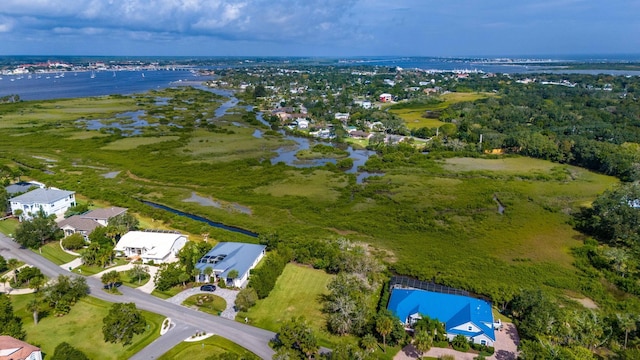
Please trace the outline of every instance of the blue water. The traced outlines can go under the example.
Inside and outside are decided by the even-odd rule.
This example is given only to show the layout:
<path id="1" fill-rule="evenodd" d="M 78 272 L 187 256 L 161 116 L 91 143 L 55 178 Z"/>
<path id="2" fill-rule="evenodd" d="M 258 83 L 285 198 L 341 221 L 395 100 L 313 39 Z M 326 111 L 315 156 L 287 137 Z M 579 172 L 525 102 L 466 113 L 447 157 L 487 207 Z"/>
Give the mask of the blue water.
<path id="1" fill-rule="evenodd" d="M 117 94 L 131 94 L 169 87 L 172 82 L 197 80 L 204 81 L 207 77 L 196 76 L 188 71 L 178 71 L 159 70 L 155 71 L 109 71 L 95 72 L 95 77 L 91 78 L 91 72 L 65 72 L 63 78 L 56 73 L 32 74 L 30 79 L 28 75 L 0 75 L 0 96 L 18 94 L 22 100 L 43 100 L 59 98 L 72 98 L 98 96 Z"/>
<path id="2" fill-rule="evenodd" d="M 240 228 L 226 225 L 222 223 L 212 221 L 203 217 L 196 215 L 188 213 L 159 204 L 150 201 L 140 200 L 144 204 L 157 208 L 182 216 L 198 221 L 203 222 L 211 226 L 229 231 L 238 233 L 252 237 L 257 238 L 258 234 L 254 232 Z"/>

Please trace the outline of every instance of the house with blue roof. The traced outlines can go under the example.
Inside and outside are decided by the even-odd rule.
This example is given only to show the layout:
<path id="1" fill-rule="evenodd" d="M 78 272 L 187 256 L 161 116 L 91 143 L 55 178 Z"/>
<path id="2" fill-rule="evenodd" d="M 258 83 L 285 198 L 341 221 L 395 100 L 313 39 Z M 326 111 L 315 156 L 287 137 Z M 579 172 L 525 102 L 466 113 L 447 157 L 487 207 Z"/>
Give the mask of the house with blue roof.
<path id="1" fill-rule="evenodd" d="M 465 296 L 441 293 L 415 289 L 393 288 L 387 308 L 406 326 L 410 326 L 423 316 L 427 316 L 432 319 L 436 319 L 444 324 L 449 342 L 457 335 L 464 335 L 468 340 L 480 345 L 494 346 L 495 338 L 495 328 L 501 324 L 494 322 L 491 305 L 486 301 Z"/>
<path id="2" fill-rule="evenodd" d="M 199 282 L 206 282 L 225 281 L 228 286 L 239 287 L 245 286 L 248 280 L 250 270 L 254 268 L 264 256 L 266 251 L 266 246 L 262 245 L 231 242 L 220 242 L 199 260 L 195 267 L 200 271 L 195 280 Z M 233 270 L 238 271 L 238 276 L 232 279 L 227 275 Z M 211 268 L 212 272 L 211 276 L 207 275 L 205 269 Z"/>

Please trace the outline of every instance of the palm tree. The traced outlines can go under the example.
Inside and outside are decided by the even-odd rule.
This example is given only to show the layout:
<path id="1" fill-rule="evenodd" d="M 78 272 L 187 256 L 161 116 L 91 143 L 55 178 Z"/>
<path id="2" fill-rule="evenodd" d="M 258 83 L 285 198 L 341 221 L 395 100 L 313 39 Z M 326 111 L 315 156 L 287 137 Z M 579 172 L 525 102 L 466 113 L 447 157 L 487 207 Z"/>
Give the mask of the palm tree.
<path id="1" fill-rule="evenodd" d="M 621 329 L 624 330 L 625 334 L 624 348 L 627 349 L 628 335 L 629 333 L 637 329 L 637 318 L 631 314 L 626 313 L 624 314 L 617 314 L 617 318 Z"/>
<path id="2" fill-rule="evenodd" d="M 393 328 L 394 323 L 392 318 L 390 316 L 384 315 L 380 317 L 379 317 L 377 321 L 376 322 L 376 329 L 379 334 L 383 337 L 383 347 L 385 354 L 386 352 L 386 336 L 390 334 Z"/>
<path id="3" fill-rule="evenodd" d="M 13 273 L 14 283 L 17 282 L 17 277 L 16 270 L 20 265 L 20 263 L 17 259 L 13 258 L 12 258 L 7 261 L 7 265 L 11 272 L 12 271 Z"/>
<path id="4" fill-rule="evenodd" d="M 37 297 L 36 297 L 30 301 L 27 306 L 27 309 L 32 312 L 33 317 L 34 321 L 34 324 L 37 325 L 39 320 L 39 313 L 42 309 L 43 305 L 39 298 Z"/>
<path id="5" fill-rule="evenodd" d="M 433 340 L 429 335 L 426 330 L 416 330 L 414 338 L 414 346 L 420 355 L 421 357 L 431 348 Z"/>
<path id="6" fill-rule="evenodd" d="M 378 343 L 376 337 L 371 334 L 367 334 L 362 337 L 361 342 L 361 347 L 368 353 L 373 353 Z"/>
<path id="7" fill-rule="evenodd" d="M 103 274 L 101 277 L 101 280 L 103 284 L 107 285 L 109 290 L 112 290 L 114 285 L 120 280 L 120 275 L 117 271 L 113 270 Z"/>
<path id="8" fill-rule="evenodd" d="M 132 278 L 137 278 L 138 280 L 138 284 L 140 284 L 142 278 L 146 276 L 149 272 L 148 268 L 144 266 L 137 264 L 136 263 L 128 272 L 129 276 Z"/>
<path id="9" fill-rule="evenodd" d="M 204 269 L 203 273 L 207 276 L 208 281 L 211 282 L 211 276 L 214 272 L 214 269 L 212 267 L 208 266 Z"/>

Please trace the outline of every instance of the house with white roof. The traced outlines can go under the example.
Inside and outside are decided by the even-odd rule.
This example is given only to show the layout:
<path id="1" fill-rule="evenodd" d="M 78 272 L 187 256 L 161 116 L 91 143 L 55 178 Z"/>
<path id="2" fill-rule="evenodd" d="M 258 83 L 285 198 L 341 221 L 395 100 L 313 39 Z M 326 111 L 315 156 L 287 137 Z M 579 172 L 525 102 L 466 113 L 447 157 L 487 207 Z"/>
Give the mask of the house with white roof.
<path id="1" fill-rule="evenodd" d="M 75 192 L 51 188 L 39 188 L 9 199 L 12 214 L 17 216 L 16 212 L 21 212 L 20 217 L 20 221 L 30 219 L 41 210 L 48 216 L 51 215 L 61 216 L 71 207 L 76 205 Z"/>
<path id="2" fill-rule="evenodd" d="M 266 251 L 266 246 L 262 245 L 231 242 L 221 242 L 200 259 L 195 267 L 201 271 L 196 280 L 200 282 L 215 282 L 216 280 L 225 281 L 229 286 L 238 287 L 242 287 L 246 285 L 249 276 L 250 270 L 254 268 L 264 256 Z M 239 275 L 235 278 L 229 278 L 229 274 L 232 270 L 236 270 Z M 206 268 L 211 268 L 211 276 L 207 275 Z"/>
<path id="3" fill-rule="evenodd" d="M 131 231 L 122 236 L 114 248 L 115 251 L 129 258 L 139 258 L 145 263 L 152 261 L 157 264 L 158 263 L 170 262 L 186 244 L 187 236 L 178 232 L 155 230 L 150 230 L 146 231 Z"/>
<path id="4" fill-rule="evenodd" d="M 22 341 L 9 336 L 4 335 L 0 337 L 0 360 L 42 360 L 42 354 L 41 349 L 28 343 Z"/>

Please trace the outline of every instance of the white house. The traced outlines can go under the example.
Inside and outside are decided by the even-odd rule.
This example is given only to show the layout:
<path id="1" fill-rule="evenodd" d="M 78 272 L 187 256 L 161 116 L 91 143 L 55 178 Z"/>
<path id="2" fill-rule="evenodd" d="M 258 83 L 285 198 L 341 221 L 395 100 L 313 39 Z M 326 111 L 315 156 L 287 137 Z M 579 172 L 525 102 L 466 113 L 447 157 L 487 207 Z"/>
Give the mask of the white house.
<path id="1" fill-rule="evenodd" d="M 393 96 L 391 94 L 387 93 L 384 93 L 379 96 L 379 101 L 382 102 L 391 102 L 393 100 Z"/>
<path id="2" fill-rule="evenodd" d="M 297 125 L 298 129 L 308 129 L 309 127 L 309 121 L 305 119 L 299 119 L 295 122 L 297 122 Z"/>
<path id="3" fill-rule="evenodd" d="M 363 100 L 356 100 L 355 99 L 354 104 L 360 106 L 365 109 L 369 109 L 373 106 L 372 105 L 371 101 Z"/>
<path id="4" fill-rule="evenodd" d="M 2 335 L 4 336 L 0 336 L 0 360 L 42 360 L 42 352 L 39 348 L 30 344 L 14 338 L 10 336 Z"/>
<path id="5" fill-rule="evenodd" d="M 196 280 L 200 282 L 213 282 L 217 279 L 221 281 L 225 281 L 229 286 L 238 287 L 243 287 L 247 283 L 250 271 L 255 267 L 264 256 L 266 251 L 266 246 L 253 244 L 229 242 L 222 242 L 217 245 L 198 261 L 196 268 L 201 271 Z M 229 273 L 233 270 L 238 271 L 238 276 L 234 278 L 229 278 Z M 208 274 L 207 268 L 211 268 L 211 277 Z"/>
<path id="6" fill-rule="evenodd" d="M 335 113 L 334 116 L 335 119 L 338 120 L 345 122 L 349 120 L 350 114 L 348 113 Z"/>
<path id="7" fill-rule="evenodd" d="M 177 232 L 159 231 L 131 231 L 123 235 L 113 250 L 122 254 L 127 257 L 138 257 L 145 263 L 152 261 L 155 263 L 162 263 L 170 261 L 186 243 L 187 236 Z"/>
<path id="8" fill-rule="evenodd" d="M 10 199 L 11 212 L 15 215 L 18 210 L 22 211 L 20 218 L 21 220 L 30 219 L 41 210 L 48 216 L 54 214 L 58 216 L 62 215 L 71 207 L 76 205 L 75 196 L 75 192 L 51 188 L 39 188 Z"/>

